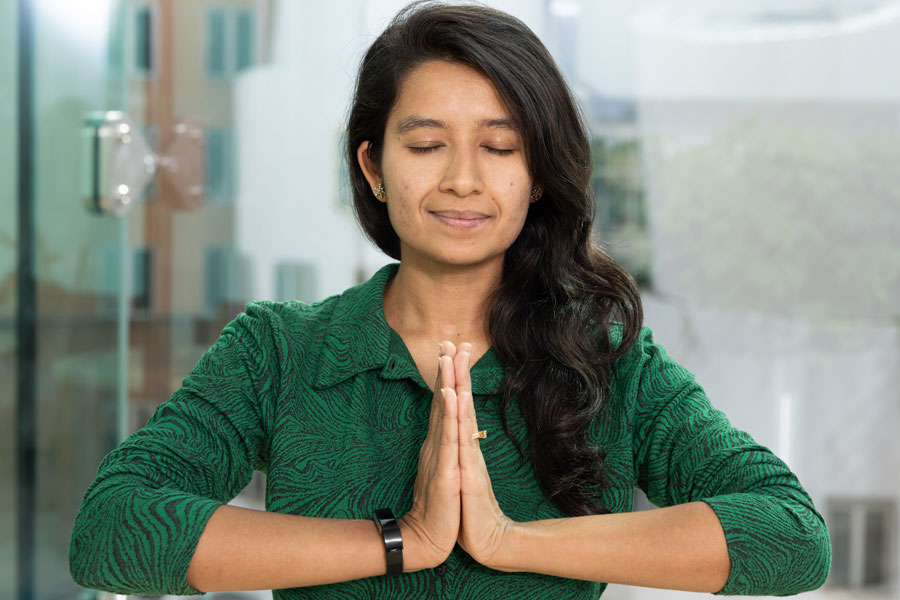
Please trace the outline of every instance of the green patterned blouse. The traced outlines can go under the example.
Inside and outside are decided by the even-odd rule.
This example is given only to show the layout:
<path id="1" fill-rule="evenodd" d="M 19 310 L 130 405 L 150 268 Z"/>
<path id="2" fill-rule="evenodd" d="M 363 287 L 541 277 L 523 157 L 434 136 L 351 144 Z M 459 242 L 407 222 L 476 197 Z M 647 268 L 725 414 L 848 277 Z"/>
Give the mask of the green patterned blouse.
<path id="1" fill-rule="evenodd" d="M 376 508 L 391 507 L 399 517 L 411 507 L 419 449 L 426 435 L 432 395 L 400 337 L 385 323 L 382 291 L 398 265 L 388 265 L 367 282 L 316 304 L 254 302 L 226 328 L 167 403 L 161 404 L 147 424 L 104 458 L 79 510 L 70 544 L 70 566 L 75 581 L 85 587 L 133 594 L 195 594 L 185 575 L 202 530 L 215 509 L 238 495 L 256 469 L 267 475 L 266 510 L 315 517 L 369 519 Z M 634 349 L 617 363 L 608 399 L 611 419 L 595 423 L 590 438 L 605 447 L 614 484 L 598 497 L 613 513 L 631 511 L 634 486 L 642 488 L 654 504 L 664 506 L 701 500 L 710 504 L 724 526 L 731 562 L 730 578 L 721 594 L 785 595 L 820 587 L 829 571 L 830 547 L 827 528 L 806 492 L 785 464 L 713 408 L 692 374 L 671 360 L 645 327 Z M 274 599 L 329 598 L 459 598 L 584 599 L 600 597 L 607 584 L 525 572 L 509 573 L 492 570 L 474 561 L 457 545 L 443 567 L 395 576 L 379 576 L 328 585 L 273 591 Z M 480 426 L 492 434 L 480 444 L 500 508 L 515 521 L 532 521 L 566 516 L 542 495 L 529 460 L 523 462 L 503 430 L 495 396 L 505 370 L 490 350 L 472 368 L 473 393 Z M 527 450 L 526 425 L 512 403 L 508 415 L 511 429 Z M 622 333 L 613 329 L 614 344 Z"/>

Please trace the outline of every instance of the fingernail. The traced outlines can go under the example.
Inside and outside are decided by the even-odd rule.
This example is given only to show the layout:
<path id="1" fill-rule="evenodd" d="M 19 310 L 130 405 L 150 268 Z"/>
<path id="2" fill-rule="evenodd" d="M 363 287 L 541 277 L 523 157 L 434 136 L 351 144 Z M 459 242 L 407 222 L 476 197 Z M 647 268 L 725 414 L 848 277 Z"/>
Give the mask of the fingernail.
<path id="1" fill-rule="evenodd" d="M 439 357 L 441 357 L 445 354 L 444 353 L 443 343 L 439 343 Z"/>

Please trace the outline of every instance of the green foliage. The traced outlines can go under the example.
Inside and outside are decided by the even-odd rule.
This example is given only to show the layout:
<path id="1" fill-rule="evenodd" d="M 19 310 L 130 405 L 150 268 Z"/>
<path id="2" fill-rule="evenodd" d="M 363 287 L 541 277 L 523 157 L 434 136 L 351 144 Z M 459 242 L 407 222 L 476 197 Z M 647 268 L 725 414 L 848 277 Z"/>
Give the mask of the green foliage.
<path id="1" fill-rule="evenodd" d="M 745 121 L 701 143 L 666 152 L 657 141 L 652 149 L 661 187 L 652 192 L 654 244 L 659 244 L 653 273 L 664 273 L 666 291 L 721 305 L 788 314 L 875 316 L 897 314 L 900 301 L 900 141 L 895 132 L 862 132 L 859 128 Z"/>
<path id="2" fill-rule="evenodd" d="M 642 288 L 650 287 L 650 250 L 647 232 L 640 143 L 634 138 L 619 140 L 608 138 L 596 138 L 592 141 L 593 171 L 591 184 L 596 206 L 595 227 L 601 246 L 628 270 Z"/>

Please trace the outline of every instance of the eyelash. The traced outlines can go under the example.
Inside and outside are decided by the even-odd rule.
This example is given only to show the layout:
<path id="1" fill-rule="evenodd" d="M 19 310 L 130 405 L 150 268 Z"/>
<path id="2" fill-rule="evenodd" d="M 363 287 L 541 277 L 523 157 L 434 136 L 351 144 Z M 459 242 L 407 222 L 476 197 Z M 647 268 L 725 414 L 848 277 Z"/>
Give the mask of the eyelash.
<path id="1" fill-rule="evenodd" d="M 419 147 L 412 146 L 408 148 L 414 153 L 419 154 L 426 154 L 435 150 L 441 146 Z M 501 156 L 512 154 L 515 151 L 511 149 L 501 149 L 485 146 L 485 149 L 489 152 Z"/>

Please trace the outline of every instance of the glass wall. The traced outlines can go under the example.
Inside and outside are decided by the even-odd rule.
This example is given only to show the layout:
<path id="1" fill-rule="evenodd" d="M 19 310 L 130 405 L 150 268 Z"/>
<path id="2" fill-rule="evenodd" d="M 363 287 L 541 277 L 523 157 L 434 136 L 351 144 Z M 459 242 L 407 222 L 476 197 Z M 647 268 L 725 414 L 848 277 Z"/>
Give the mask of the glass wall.
<path id="1" fill-rule="evenodd" d="M 787 460 L 816 501 L 830 525 L 835 557 L 829 584 L 810 597 L 898 598 L 898 539 L 897 505 L 900 500 L 900 448 L 890 430 L 900 422 L 897 368 L 900 353 L 898 319 L 900 292 L 900 180 L 891 165 L 900 158 L 900 80 L 883 75 L 897 68 L 900 7 L 897 2 L 709 3 L 643 6 L 633 13 L 634 83 L 650 249 L 650 287 L 644 292 L 648 323 L 677 359 L 694 371 L 712 399 L 738 425 Z M 632 598 L 651 597 L 647 591 L 628 590 Z"/>
<path id="2" fill-rule="evenodd" d="M 673 357 L 695 373 L 717 408 L 790 463 L 829 521 L 836 557 L 830 582 L 808 597 L 898 599 L 900 564 L 900 447 L 893 432 L 900 424 L 900 123 L 900 2 L 887 0 L 802 2 L 594 2 L 586 0 L 494 0 L 490 4 L 519 16 L 547 43 L 576 93 L 592 135 L 597 239 L 631 271 L 643 289 L 647 324 Z M 220 330 L 250 300 L 319 299 L 348 288 L 389 261 L 363 239 L 352 219 L 340 147 L 347 104 L 360 54 L 405 1 L 300 2 L 285 0 L 99 0 L 74 4 L 39 0 L 34 12 L 34 191 L 38 334 L 35 401 L 37 413 L 37 499 L 32 507 L 15 506 L 16 206 L 16 2 L 0 2 L 0 475 L 0 565 L 0 598 L 16 594 L 16 510 L 30 510 L 35 519 L 35 598 L 68 598 L 82 593 L 68 577 L 67 548 L 73 517 L 102 457 L 167 399 Z M 97 213 L 85 175 L 92 167 L 84 145 L 89 115 L 116 110 L 127 117 L 130 162 L 128 203 L 115 215 Z M 621 600 L 707 596 L 611 585 L 604 597 Z M 259 474 L 235 503 L 262 508 L 265 482 Z M 147 164 L 156 169 L 146 188 L 137 184 Z"/>
<path id="3" fill-rule="evenodd" d="M 34 518 L 34 550 L 31 558 L 19 550 L 19 558 L 32 560 L 37 574 L 30 592 L 39 599 L 72 596 L 74 589 L 68 573 L 68 539 L 74 514 L 85 488 L 96 472 L 97 463 L 116 441 L 115 355 L 117 335 L 115 314 L 108 313 L 103 278 L 101 252 L 118 240 L 116 220 L 97 218 L 87 212 L 82 194 L 83 159 L 81 125 L 89 111 L 120 107 L 120 93 L 109 69 L 109 50 L 118 33 L 113 29 L 114 3 L 92 2 L 88 11 L 71 4 L 31 2 L 33 49 L 33 171 L 31 200 L 34 212 L 33 261 L 36 276 L 37 348 L 33 385 L 36 455 L 36 484 L 33 504 L 20 508 Z"/>
<path id="4" fill-rule="evenodd" d="M 17 56 L 16 37 L 16 7 L 14 2 L 0 3 L 0 598 L 12 598 L 14 594 L 16 559 L 14 543 L 16 531 L 15 413 L 16 391 L 16 342 L 15 335 L 17 231 L 16 226 L 18 216 L 16 192 L 16 94 L 17 90 L 16 77 Z"/>

